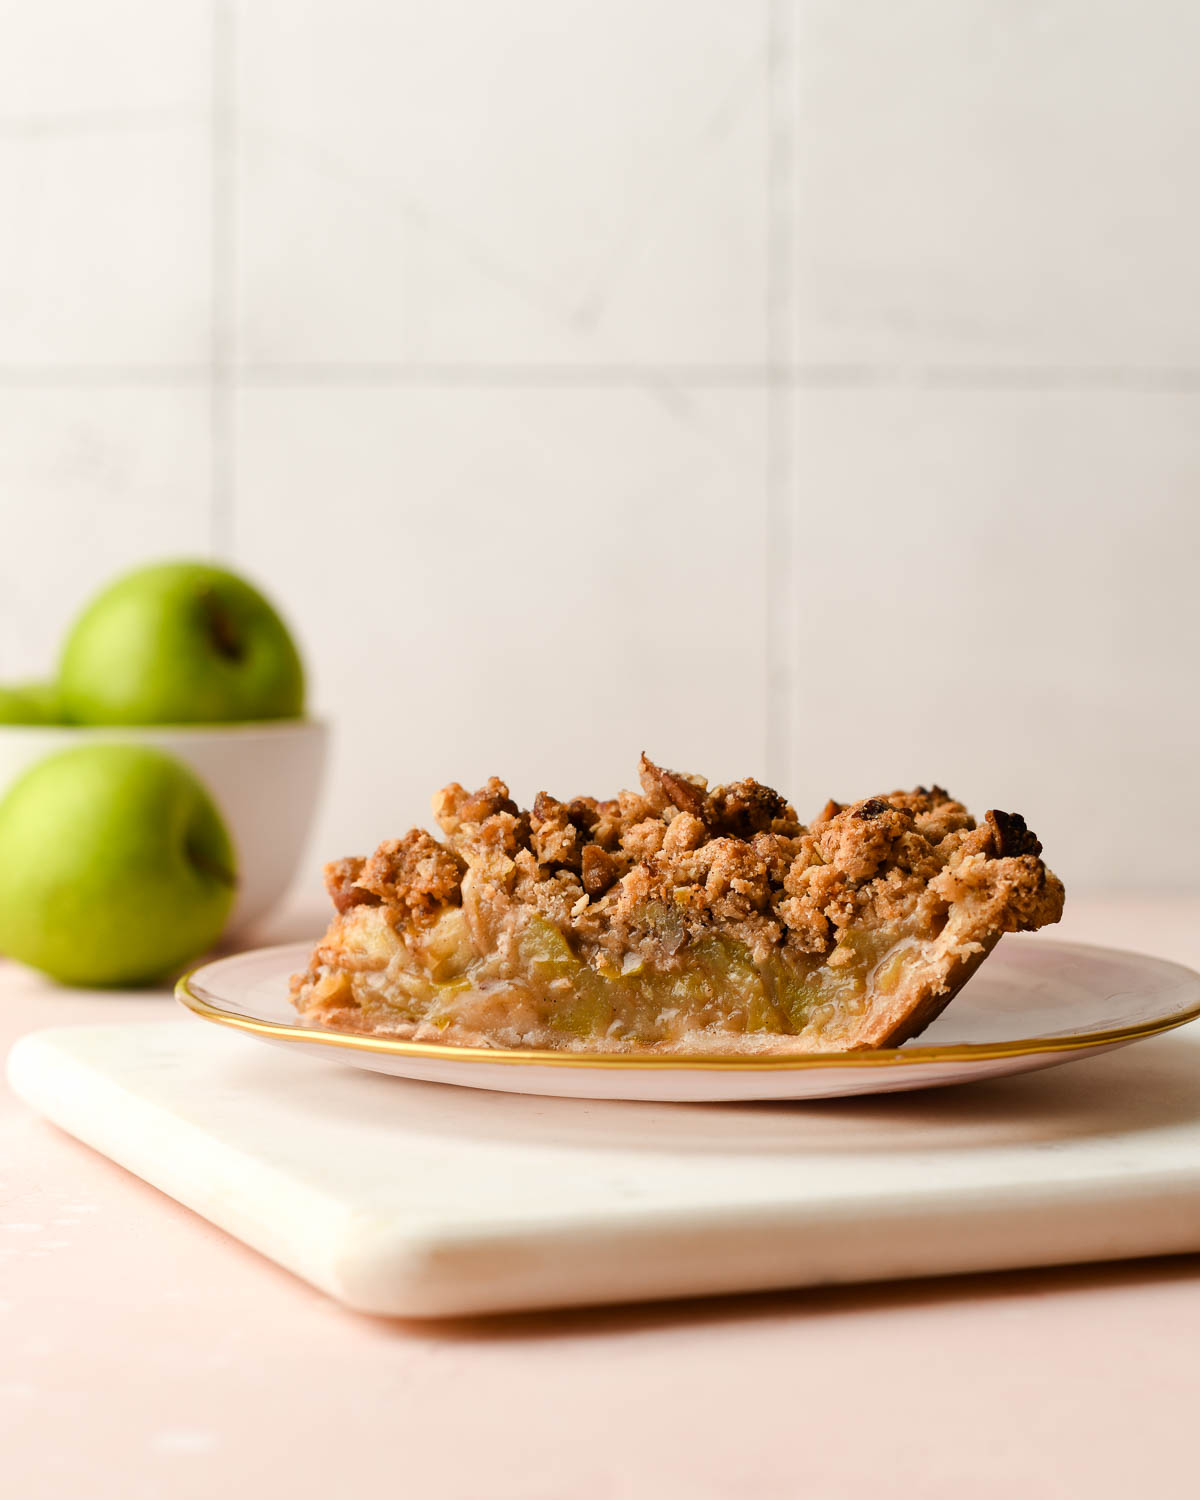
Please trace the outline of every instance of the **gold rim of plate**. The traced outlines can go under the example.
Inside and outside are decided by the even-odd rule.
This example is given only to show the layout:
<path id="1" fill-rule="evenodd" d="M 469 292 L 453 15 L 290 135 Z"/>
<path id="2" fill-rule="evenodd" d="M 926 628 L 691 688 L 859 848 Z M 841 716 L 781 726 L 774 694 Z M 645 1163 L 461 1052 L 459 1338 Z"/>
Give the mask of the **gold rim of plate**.
<path id="1" fill-rule="evenodd" d="M 1055 1052 L 1084 1050 L 1132 1041 L 1170 1031 L 1200 1017 L 1200 1000 L 1182 1010 L 1118 1028 L 1079 1033 L 1068 1037 L 1027 1037 L 1001 1042 L 891 1048 L 857 1052 L 846 1051 L 795 1055 L 732 1056 L 724 1054 L 683 1054 L 571 1052 L 542 1049 L 494 1048 L 414 1041 L 263 1020 L 224 1010 L 194 991 L 191 983 L 206 965 L 188 972 L 176 983 L 175 996 L 192 1013 L 217 1024 L 264 1037 L 430 1061 L 482 1062 L 512 1065 L 622 1069 L 770 1071 L 824 1068 L 916 1066 L 956 1061 L 985 1061 Z M 1198 978 L 1193 971 L 1167 960 L 1151 958 L 1152 962 Z M 1125 950 L 1092 950 L 1119 952 L 1125 957 L 1137 957 Z M 1059 948 L 1078 945 L 1055 944 Z"/>

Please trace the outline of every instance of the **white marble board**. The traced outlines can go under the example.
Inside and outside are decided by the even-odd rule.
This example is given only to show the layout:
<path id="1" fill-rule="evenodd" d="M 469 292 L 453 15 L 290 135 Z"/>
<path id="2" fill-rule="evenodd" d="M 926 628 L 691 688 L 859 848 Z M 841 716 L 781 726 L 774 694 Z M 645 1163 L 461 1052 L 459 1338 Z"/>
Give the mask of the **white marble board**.
<path id="1" fill-rule="evenodd" d="M 787 1104 L 661 1105 L 526 1097 L 386 1078 L 266 1047 L 216 1027 L 183 1021 L 64 1028 L 23 1037 L 10 1055 L 9 1076 L 16 1093 L 47 1118 L 351 1308 L 379 1314 L 427 1317 L 940 1274 L 1200 1250 L 1200 1025 L 1050 1072 L 917 1094 Z"/>

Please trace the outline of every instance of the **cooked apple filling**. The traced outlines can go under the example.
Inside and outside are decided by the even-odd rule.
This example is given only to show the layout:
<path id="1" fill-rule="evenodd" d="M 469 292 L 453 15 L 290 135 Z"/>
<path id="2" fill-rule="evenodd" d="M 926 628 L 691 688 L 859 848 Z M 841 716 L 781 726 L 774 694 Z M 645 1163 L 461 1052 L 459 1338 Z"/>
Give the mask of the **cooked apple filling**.
<path id="1" fill-rule="evenodd" d="M 621 1051 L 806 1052 L 896 1046 L 932 1021 L 1006 931 L 1031 930 L 1060 918 L 1064 889 L 1039 858 L 1041 847 L 1019 816 L 990 811 L 979 825 L 940 788 L 893 794 L 843 806 L 832 802 L 806 827 L 779 794 L 751 780 L 710 789 L 704 780 L 660 769 L 642 756 L 641 789 L 605 802 L 583 797 L 564 803 L 541 793 L 528 813 L 519 810 L 497 778 L 473 794 L 452 783 L 433 800 L 443 842 L 418 829 L 381 845 L 369 859 L 347 859 L 326 867 L 326 882 L 338 912 L 305 973 L 293 980 L 294 1003 L 305 1018 L 334 1028 L 461 1045 Z"/>

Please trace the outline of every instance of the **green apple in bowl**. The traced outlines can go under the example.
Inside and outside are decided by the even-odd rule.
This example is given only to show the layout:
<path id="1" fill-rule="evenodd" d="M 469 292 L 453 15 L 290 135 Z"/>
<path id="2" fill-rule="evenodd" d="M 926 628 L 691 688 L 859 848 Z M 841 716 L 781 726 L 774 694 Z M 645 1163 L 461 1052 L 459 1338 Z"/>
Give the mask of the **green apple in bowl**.
<path id="1" fill-rule="evenodd" d="M 60 662 L 58 685 L 64 718 L 71 723 L 91 725 L 130 725 L 220 723 L 300 718 L 304 710 L 304 668 L 290 632 L 270 602 L 249 583 L 229 571 L 205 563 L 183 562 L 153 565 L 128 574 L 101 592 L 86 608 L 69 633 Z"/>
<path id="2" fill-rule="evenodd" d="M 28 683 L 11 686 L 0 686 L 0 724 L 35 725 L 55 724 L 61 721 L 61 716 L 56 685 L 48 683 Z"/>
<path id="3" fill-rule="evenodd" d="M 235 855 L 225 825 L 201 782 L 176 758 L 144 745 L 92 742 L 48 757 L 23 774 L 0 803 L 0 950 L 64 983 L 85 986 L 134 986 L 163 978 L 212 945 L 220 935 L 233 903 L 236 881 Z"/>

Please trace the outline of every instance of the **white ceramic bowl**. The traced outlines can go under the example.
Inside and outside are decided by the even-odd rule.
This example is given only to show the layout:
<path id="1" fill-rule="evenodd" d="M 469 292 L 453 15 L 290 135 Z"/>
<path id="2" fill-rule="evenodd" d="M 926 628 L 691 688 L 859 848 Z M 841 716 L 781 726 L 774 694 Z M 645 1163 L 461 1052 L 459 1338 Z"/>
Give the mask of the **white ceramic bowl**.
<path id="1" fill-rule="evenodd" d="M 90 742 L 129 742 L 156 746 L 185 762 L 206 786 L 223 815 L 236 848 L 239 864 L 239 891 L 226 931 L 227 937 L 247 928 L 278 904 L 296 874 L 312 821 L 322 781 L 328 736 L 327 725 L 317 720 L 207 725 L 130 727 L 0 726 L 0 798 L 25 769 L 53 753 Z"/>

